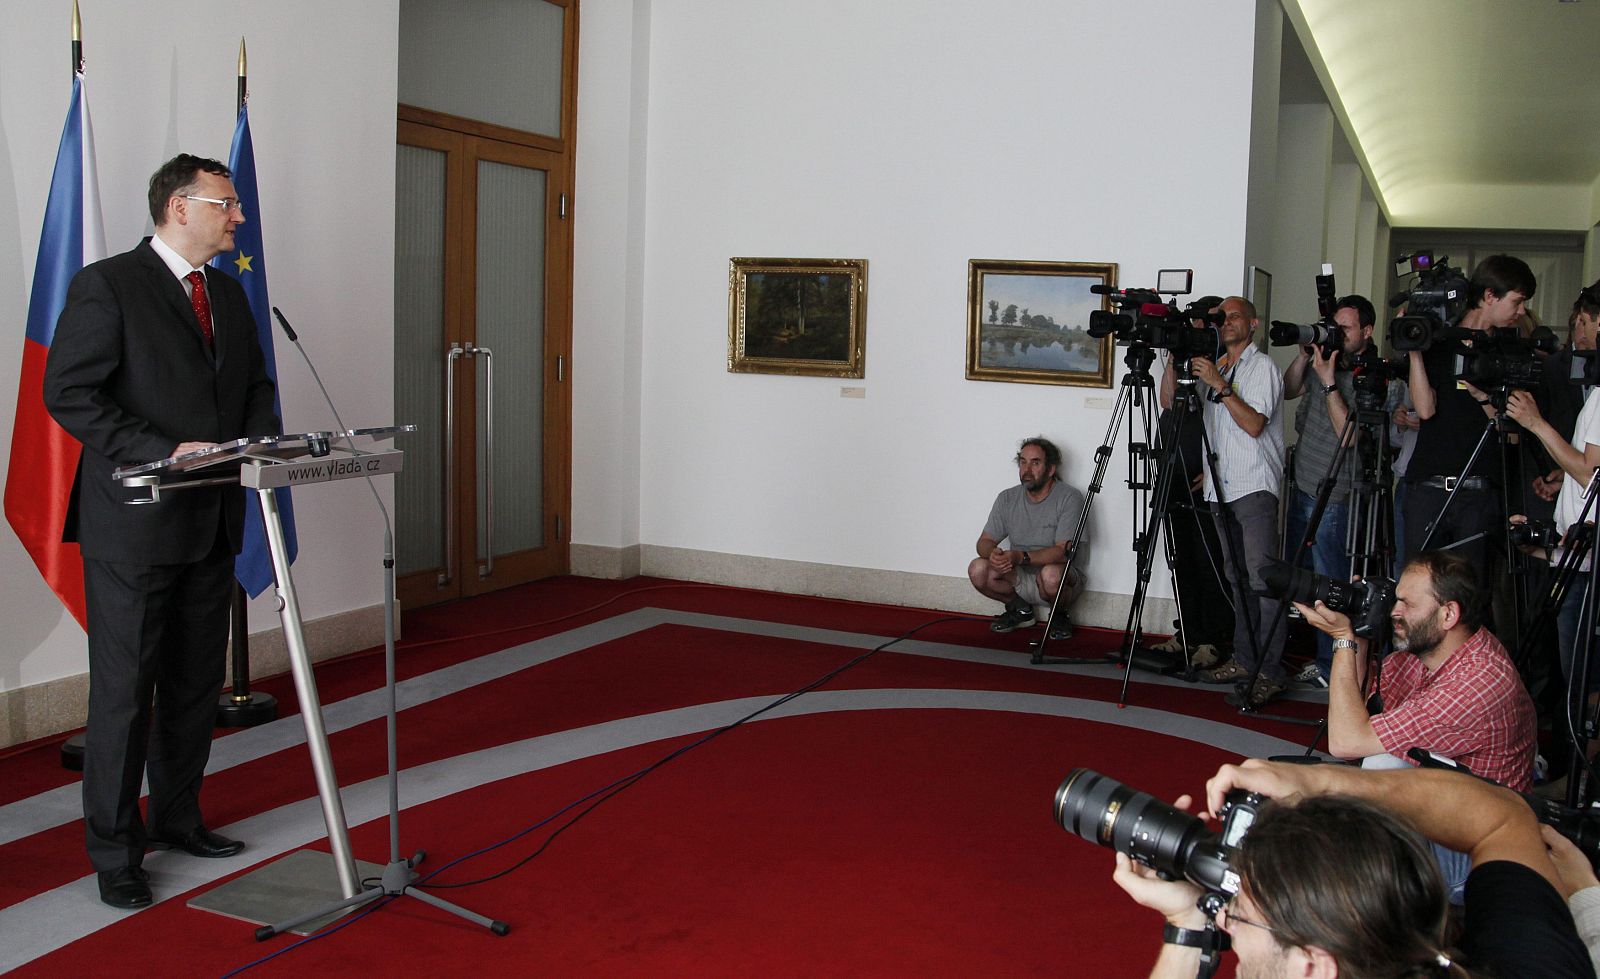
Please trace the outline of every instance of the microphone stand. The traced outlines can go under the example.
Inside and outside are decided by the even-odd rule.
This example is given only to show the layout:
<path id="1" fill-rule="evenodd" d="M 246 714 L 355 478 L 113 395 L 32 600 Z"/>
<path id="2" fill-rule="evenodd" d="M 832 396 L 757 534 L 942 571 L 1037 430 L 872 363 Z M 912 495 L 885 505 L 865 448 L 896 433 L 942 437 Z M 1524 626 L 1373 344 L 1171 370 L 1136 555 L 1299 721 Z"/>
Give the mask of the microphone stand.
<path id="1" fill-rule="evenodd" d="M 384 520 L 384 553 L 383 560 L 387 773 L 390 855 L 379 883 L 365 887 L 354 896 L 319 907 L 278 923 L 258 927 L 253 935 L 258 943 L 308 922 L 342 910 L 361 906 L 382 898 L 411 897 L 484 927 L 497 937 L 509 934 L 509 924 L 460 907 L 422 890 L 408 887 L 417 876 L 411 869 L 425 860 L 426 851 L 418 849 L 409 859 L 400 857 L 395 648 L 395 556 L 392 520 L 370 476 L 365 478 Z M 287 337 L 304 360 L 330 409 L 339 429 L 347 438 L 352 430 L 345 426 L 314 365 L 300 343 L 297 334 L 276 306 L 271 309 Z"/>

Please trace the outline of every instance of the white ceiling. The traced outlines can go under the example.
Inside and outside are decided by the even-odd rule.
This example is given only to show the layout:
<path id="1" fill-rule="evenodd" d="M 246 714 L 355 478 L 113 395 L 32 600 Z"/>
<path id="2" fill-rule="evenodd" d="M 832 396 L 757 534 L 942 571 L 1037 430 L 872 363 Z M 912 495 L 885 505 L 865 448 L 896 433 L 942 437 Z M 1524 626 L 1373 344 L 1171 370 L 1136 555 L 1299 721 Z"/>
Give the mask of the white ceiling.
<path id="1" fill-rule="evenodd" d="M 1312 101 L 1324 90 L 1394 227 L 1468 227 L 1584 231 L 1600 222 L 1600 0 L 1282 0 L 1288 21 L 1304 47 L 1304 60 L 1286 36 L 1282 99 L 1287 102 Z"/>

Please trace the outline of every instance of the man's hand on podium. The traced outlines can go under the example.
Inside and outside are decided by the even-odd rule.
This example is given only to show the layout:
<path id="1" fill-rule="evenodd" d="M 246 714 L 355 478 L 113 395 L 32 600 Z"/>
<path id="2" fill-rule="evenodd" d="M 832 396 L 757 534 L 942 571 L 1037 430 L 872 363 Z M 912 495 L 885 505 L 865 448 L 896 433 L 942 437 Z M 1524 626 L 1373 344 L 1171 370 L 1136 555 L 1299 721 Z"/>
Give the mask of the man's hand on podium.
<path id="1" fill-rule="evenodd" d="M 190 441 L 180 443 L 172 453 L 174 457 L 180 456 L 210 448 L 214 448 L 218 443 L 206 441 Z"/>

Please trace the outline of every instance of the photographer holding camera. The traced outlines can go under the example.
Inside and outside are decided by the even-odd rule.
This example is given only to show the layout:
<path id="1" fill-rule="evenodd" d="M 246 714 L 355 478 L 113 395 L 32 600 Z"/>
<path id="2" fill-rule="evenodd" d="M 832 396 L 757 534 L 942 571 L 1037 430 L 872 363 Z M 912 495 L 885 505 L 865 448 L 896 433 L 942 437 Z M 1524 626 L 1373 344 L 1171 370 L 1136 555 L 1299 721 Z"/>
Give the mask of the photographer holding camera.
<path id="1" fill-rule="evenodd" d="M 1294 470 L 1298 481 L 1287 502 L 1288 547 L 1296 549 L 1305 536 L 1322 480 L 1332 469 L 1338 454 L 1355 443 L 1353 429 L 1349 441 L 1339 442 L 1356 401 L 1348 360 L 1368 352 L 1376 315 L 1370 300 L 1355 294 L 1337 300 L 1332 321 L 1339 331 L 1340 347 L 1332 350 L 1316 344 L 1302 344 L 1283 374 L 1283 396 L 1286 401 L 1301 399 L 1295 413 L 1297 436 Z M 1347 534 L 1350 497 L 1359 465 L 1350 461 L 1341 467 L 1317 526 L 1310 554 L 1310 566 L 1319 574 L 1344 581 L 1350 574 Z M 1332 661 L 1331 639 L 1318 633 L 1316 659 L 1296 679 L 1326 687 Z"/>
<path id="2" fill-rule="evenodd" d="M 1536 746 L 1536 719 L 1532 703 L 1503 645 L 1482 623 L 1484 593 L 1477 571 L 1463 558 L 1450 552 L 1428 551 L 1411 558 L 1399 581 L 1390 615 L 1394 649 L 1382 662 L 1381 674 L 1374 685 L 1368 679 L 1368 641 L 1357 637 L 1349 617 L 1318 600 L 1314 606 L 1294 603 L 1309 624 L 1332 637 L 1334 658 L 1329 690 L 1328 740 L 1330 753 L 1342 759 L 1372 759 L 1372 764 L 1395 764 L 1385 754 L 1401 760 L 1411 748 L 1421 748 L 1461 763 L 1473 772 L 1522 792 L 1530 787 Z M 1376 693 L 1378 710 L 1369 712 L 1367 697 Z"/>
<path id="3" fill-rule="evenodd" d="M 1497 443 L 1487 443 L 1469 472 L 1462 473 L 1489 421 L 1496 416 L 1497 409 L 1485 391 L 1456 378 L 1454 344 L 1434 344 L 1427 351 L 1409 350 L 1409 388 L 1421 423 L 1416 446 L 1406 474 L 1404 554 L 1409 557 L 1419 551 L 1435 519 L 1439 524 L 1429 545 L 1435 548 L 1452 547 L 1479 569 L 1482 581 L 1490 581 L 1489 544 L 1505 517 L 1500 496 L 1501 454 Z M 1535 293 L 1536 281 L 1531 269 L 1519 258 L 1497 254 L 1480 262 L 1467 284 L 1473 304 L 1456 326 L 1481 332 L 1508 327 L 1525 312 L 1525 303 Z M 1448 511 L 1441 512 L 1452 488 L 1457 491 Z"/>
<path id="4" fill-rule="evenodd" d="M 1558 888 L 1560 878 L 1549 857 L 1534 812 L 1512 792 L 1464 774 L 1438 770 L 1370 772 L 1337 765 L 1296 765 L 1250 760 L 1222 767 L 1207 785 L 1208 809 L 1219 813 L 1229 792 L 1244 789 L 1270 798 L 1228 859 L 1238 878 L 1237 891 L 1216 914 L 1217 925 L 1231 936 L 1241 979 L 1272 976 L 1377 977 L 1468 975 L 1448 945 L 1446 892 L 1424 838 L 1469 854 L 1472 867 L 1460 944 L 1466 965 L 1492 976 L 1587 977 L 1595 973 Z M 1161 912 L 1167 918 L 1166 942 L 1151 973 L 1152 979 L 1189 979 L 1200 966 L 1200 931 L 1207 919 L 1197 906 L 1208 895 L 1188 880 L 1162 880 L 1119 850 L 1113 880 L 1139 904 Z"/>
<path id="5" fill-rule="evenodd" d="M 1600 460 L 1600 389 L 1590 387 L 1569 440 L 1543 417 L 1533 397 L 1522 391 L 1513 392 L 1507 401 L 1506 414 L 1536 437 L 1560 467 L 1562 476 L 1555 509 L 1555 530 L 1564 537 L 1583 512 L 1583 493 Z M 1578 627 L 1578 619 L 1589 576 L 1589 571 L 1579 570 L 1573 576 L 1557 617 L 1558 641 L 1563 675 L 1571 676 Z M 1571 345 L 1575 351 L 1595 351 L 1600 330 L 1600 280 L 1581 292 L 1573 307 L 1574 318 Z M 1549 556 L 1553 564 L 1559 559 L 1560 551 L 1552 550 Z M 1597 515 L 1591 510 L 1591 521 Z"/>
<path id="6" fill-rule="evenodd" d="M 1258 319 L 1254 304 L 1237 295 L 1224 300 L 1218 308 L 1225 316 L 1219 332 L 1223 352 L 1218 359 L 1196 355 L 1190 362 L 1194 376 L 1207 390 L 1202 406 L 1202 420 L 1214 454 L 1205 460 L 1205 498 L 1210 502 L 1224 550 L 1226 572 L 1236 589 L 1233 660 L 1199 675 L 1204 682 L 1240 684 L 1255 676 L 1253 688 L 1229 694 L 1229 703 L 1256 709 L 1284 694 L 1288 679 L 1281 665 L 1283 630 L 1271 630 L 1275 603 L 1260 591 L 1260 573 L 1277 549 L 1277 511 L 1283 471 L 1282 383 L 1274 363 L 1253 342 Z M 1170 405 L 1176 381 L 1170 362 L 1161 377 L 1161 403 Z"/>

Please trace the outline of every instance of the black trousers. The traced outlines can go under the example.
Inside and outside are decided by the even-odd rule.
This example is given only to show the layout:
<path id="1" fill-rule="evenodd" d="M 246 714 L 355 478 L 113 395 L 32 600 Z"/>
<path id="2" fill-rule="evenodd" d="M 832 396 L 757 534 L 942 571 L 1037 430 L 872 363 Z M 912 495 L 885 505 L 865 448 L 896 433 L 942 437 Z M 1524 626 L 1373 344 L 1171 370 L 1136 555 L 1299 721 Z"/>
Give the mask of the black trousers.
<path id="1" fill-rule="evenodd" d="M 199 789 L 211 746 L 211 733 L 224 672 L 234 558 L 221 540 L 206 558 L 190 564 L 143 566 L 84 559 L 90 682 L 83 779 L 86 843 L 92 866 L 100 872 L 141 864 L 149 834 L 177 835 L 200 825 Z M 137 805 L 147 768 L 150 790 L 148 832 Z"/>

